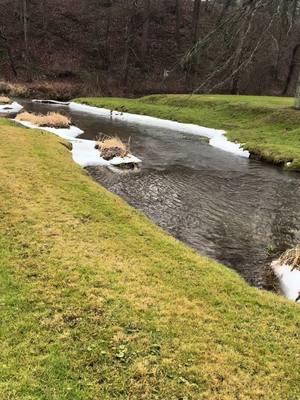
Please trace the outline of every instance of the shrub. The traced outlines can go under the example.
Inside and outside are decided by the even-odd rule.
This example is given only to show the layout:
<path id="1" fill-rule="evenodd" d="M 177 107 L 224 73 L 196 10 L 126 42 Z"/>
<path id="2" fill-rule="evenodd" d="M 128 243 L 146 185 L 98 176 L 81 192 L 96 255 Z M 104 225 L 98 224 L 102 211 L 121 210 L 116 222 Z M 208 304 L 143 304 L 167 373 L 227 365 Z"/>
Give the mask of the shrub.
<path id="1" fill-rule="evenodd" d="M 26 121 L 30 122 L 35 125 L 42 127 L 64 128 L 68 128 L 71 124 L 71 123 L 70 119 L 65 116 L 58 113 L 52 112 L 45 115 L 29 113 L 28 112 L 24 112 L 18 115 L 17 114 L 16 120 L 22 121 Z"/>

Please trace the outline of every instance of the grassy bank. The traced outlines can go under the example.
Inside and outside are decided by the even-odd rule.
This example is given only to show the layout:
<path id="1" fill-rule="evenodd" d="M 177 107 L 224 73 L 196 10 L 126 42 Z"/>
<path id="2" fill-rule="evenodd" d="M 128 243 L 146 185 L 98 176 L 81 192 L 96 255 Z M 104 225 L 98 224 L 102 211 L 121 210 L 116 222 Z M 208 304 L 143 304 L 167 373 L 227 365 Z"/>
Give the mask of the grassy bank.
<path id="1" fill-rule="evenodd" d="M 290 161 L 289 169 L 300 170 L 300 112 L 292 109 L 293 99 L 289 98 L 248 96 L 196 95 L 192 96 L 182 95 L 154 95 L 138 99 L 104 98 L 83 98 L 76 101 L 91 105 L 153 116 L 225 130 L 229 139 L 241 143 L 244 149 L 248 149 L 255 157 L 275 164 L 284 165 Z"/>
<path id="2" fill-rule="evenodd" d="M 21 128 L 0 119 L 0 199 L 1 203 L 0 234 L 0 399 L 95 400 L 129 399 L 168 400 L 295 399 L 300 397 L 299 378 L 299 307 L 278 296 L 251 288 L 235 273 L 197 254 L 164 233 L 136 211 L 95 183 L 71 159 L 69 153 L 58 138 L 46 133 Z"/>

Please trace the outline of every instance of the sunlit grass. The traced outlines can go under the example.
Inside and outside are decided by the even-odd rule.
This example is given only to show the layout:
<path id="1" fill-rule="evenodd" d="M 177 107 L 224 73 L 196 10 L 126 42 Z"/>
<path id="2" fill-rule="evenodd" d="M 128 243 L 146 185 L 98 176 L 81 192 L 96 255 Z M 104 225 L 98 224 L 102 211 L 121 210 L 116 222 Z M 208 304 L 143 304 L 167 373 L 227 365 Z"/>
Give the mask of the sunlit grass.
<path id="1" fill-rule="evenodd" d="M 20 400 L 113 400 L 203 400 L 261 399 L 266 400 L 298 399 L 300 395 L 299 380 L 299 307 L 281 297 L 249 287 L 236 273 L 198 254 L 164 233 L 138 212 L 94 182 L 72 160 L 61 139 L 37 130 L 26 130 L 0 118 L 0 322 L 0 399 Z"/>

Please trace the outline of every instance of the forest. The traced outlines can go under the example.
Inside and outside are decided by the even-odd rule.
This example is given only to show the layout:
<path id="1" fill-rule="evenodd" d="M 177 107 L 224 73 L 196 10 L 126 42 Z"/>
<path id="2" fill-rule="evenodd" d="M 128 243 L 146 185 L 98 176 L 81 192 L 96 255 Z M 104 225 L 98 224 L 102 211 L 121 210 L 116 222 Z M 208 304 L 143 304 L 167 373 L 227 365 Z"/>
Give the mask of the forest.
<path id="1" fill-rule="evenodd" d="M 272 95 L 294 95 L 298 75 L 300 56 L 300 0 L 88 0 L 0 0 L 0 80 L 15 82 L 55 85 L 71 91 L 71 95 L 82 94 L 135 96 L 156 93 L 218 93 Z"/>

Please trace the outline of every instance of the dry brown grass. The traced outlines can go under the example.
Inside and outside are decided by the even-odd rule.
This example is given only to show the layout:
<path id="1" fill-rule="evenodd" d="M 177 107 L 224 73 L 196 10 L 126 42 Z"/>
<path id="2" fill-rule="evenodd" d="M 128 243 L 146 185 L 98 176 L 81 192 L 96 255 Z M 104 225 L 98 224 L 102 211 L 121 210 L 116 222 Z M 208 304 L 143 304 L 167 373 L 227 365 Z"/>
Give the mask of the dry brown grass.
<path id="1" fill-rule="evenodd" d="M 68 128 L 71 124 L 71 120 L 65 116 L 58 113 L 52 112 L 45 115 L 29 113 L 28 112 L 24 112 L 18 115 L 17 114 L 16 120 L 23 121 L 31 122 L 33 124 L 42 127 L 64 128 Z"/>
<path id="2" fill-rule="evenodd" d="M 128 154 L 129 150 L 129 145 L 124 144 L 118 137 L 104 137 L 100 139 L 99 139 L 96 144 L 96 148 L 100 151 L 101 155 L 104 159 L 109 160 L 115 157 L 124 157 Z"/>
<path id="3" fill-rule="evenodd" d="M 279 259 L 280 264 L 283 265 L 285 265 L 284 264 L 292 267 L 292 269 L 296 269 L 300 270 L 300 245 L 299 245 L 295 247 L 295 248 L 287 250 Z"/>
<path id="4" fill-rule="evenodd" d="M 0 104 L 10 104 L 12 102 L 10 98 L 5 96 L 0 96 Z"/>

